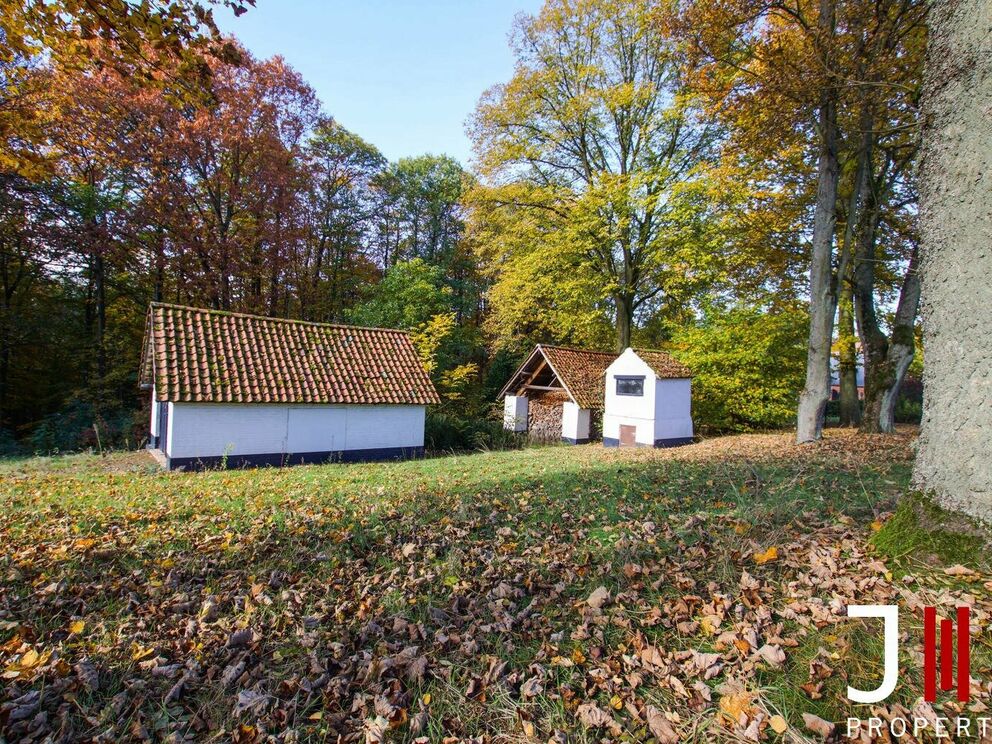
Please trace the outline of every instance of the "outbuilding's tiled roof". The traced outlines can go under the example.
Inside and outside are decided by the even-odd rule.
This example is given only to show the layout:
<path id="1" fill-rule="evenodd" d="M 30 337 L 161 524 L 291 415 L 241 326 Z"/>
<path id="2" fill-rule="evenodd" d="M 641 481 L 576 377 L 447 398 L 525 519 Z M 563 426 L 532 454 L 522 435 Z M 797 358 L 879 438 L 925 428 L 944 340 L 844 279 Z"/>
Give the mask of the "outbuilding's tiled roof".
<path id="1" fill-rule="evenodd" d="M 158 401 L 197 402 L 345 404 L 406 404 L 421 405 L 439 403 L 439 398 L 407 334 L 400 330 L 366 328 L 288 320 L 155 303 L 149 309 L 141 373 L 142 384 L 154 384 Z"/>
<path id="2" fill-rule="evenodd" d="M 559 380 L 571 395 L 578 406 L 584 409 L 602 408 L 604 404 L 604 377 L 606 369 L 617 357 L 616 353 L 585 350 L 547 345 L 538 345 Z"/>
<path id="3" fill-rule="evenodd" d="M 605 375 L 607 368 L 619 357 L 616 353 L 539 344 L 499 394 L 500 398 L 508 394 L 515 385 L 519 387 L 522 375 L 527 371 L 536 369 L 538 358 L 543 357 L 551 367 L 557 379 L 581 409 L 602 409 L 605 403 Z M 650 367 L 657 377 L 664 379 L 691 378 L 690 370 L 664 351 L 634 349 L 635 353 Z"/>
<path id="4" fill-rule="evenodd" d="M 691 371 L 687 366 L 679 362 L 666 352 L 655 350 L 644 350 L 634 348 L 635 352 L 652 370 L 658 378 L 667 379 L 680 379 L 691 378 Z"/>

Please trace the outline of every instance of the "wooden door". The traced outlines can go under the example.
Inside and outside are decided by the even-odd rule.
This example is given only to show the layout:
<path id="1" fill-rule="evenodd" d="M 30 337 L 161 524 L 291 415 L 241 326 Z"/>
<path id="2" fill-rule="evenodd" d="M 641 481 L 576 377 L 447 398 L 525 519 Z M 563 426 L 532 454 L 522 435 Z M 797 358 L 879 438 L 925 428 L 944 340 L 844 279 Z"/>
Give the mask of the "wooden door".
<path id="1" fill-rule="evenodd" d="M 619 432 L 620 446 L 635 446 L 636 442 L 636 426 L 632 425 L 620 425 Z"/>

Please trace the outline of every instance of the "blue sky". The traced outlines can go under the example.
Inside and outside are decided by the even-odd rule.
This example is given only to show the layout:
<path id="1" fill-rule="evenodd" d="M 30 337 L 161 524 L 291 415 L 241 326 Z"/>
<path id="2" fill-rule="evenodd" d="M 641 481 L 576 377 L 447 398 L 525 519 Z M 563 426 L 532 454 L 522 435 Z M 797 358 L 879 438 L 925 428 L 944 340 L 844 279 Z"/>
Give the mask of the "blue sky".
<path id="1" fill-rule="evenodd" d="M 537 13 L 541 0 L 370 0 L 366 2 L 334 0 L 257 0 L 257 7 L 236 19 L 227 9 L 215 8 L 215 16 L 222 30 L 233 33 L 259 58 L 280 54 L 315 88 L 327 113 L 377 147 L 391 160 L 427 152 L 451 154 L 467 166 L 472 151 L 464 127 L 482 92 L 490 85 L 510 79 L 514 65 L 507 38 L 514 16 L 521 11 Z"/>

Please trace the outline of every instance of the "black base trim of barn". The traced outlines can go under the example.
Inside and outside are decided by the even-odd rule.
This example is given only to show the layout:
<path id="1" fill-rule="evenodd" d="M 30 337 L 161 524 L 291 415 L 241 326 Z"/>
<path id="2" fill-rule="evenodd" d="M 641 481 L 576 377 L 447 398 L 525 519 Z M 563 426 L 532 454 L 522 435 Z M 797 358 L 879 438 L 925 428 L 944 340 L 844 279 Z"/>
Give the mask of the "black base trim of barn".
<path id="1" fill-rule="evenodd" d="M 654 445 L 655 448 L 665 448 L 682 446 L 692 444 L 694 440 L 692 437 L 683 437 L 679 438 L 672 438 L 655 440 Z"/>
<path id="2" fill-rule="evenodd" d="M 665 448 L 681 446 L 693 443 L 694 439 L 691 437 L 682 437 L 680 438 L 656 439 L 653 445 L 656 448 Z M 614 438 L 604 437 L 603 442 L 604 447 L 619 447 L 620 443 L 619 439 Z M 646 445 L 638 442 L 635 446 L 640 447 L 645 447 L 649 445 Z"/>
<path id="3" fill-rule="evenodd" d="M 562 443 L 573 445 L 577 445 L 586 444 L 590 442 L 590 438 L 579 438 L 575 439 L 566 437 L 562 437 Z"/>
<path id="4" fill-rule="evenodd" d="M 168 458 L 166 466 L 167 470 L 201 470 L 226 468 L 231 469 L 250 468 L 270 466 L 280 467 L 307 464 L 346 463 L 412 459 L 421 458 L 424 454 L 424 447 L 399 447 L 286 454 L 282 453 L 172 458 Z"/>

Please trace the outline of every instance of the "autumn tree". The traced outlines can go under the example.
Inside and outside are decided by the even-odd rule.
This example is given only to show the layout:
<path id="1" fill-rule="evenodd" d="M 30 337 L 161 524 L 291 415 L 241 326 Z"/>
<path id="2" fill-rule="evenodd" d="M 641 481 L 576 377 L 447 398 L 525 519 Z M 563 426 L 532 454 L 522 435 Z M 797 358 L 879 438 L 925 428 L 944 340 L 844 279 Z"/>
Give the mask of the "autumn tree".
<path id="1" fill-rule="evenodd" d="M 162 145 L 175 153 L 172 161 L 183 177 L 172 178 L 168 231 L 177 250 L 176 269 L 185 282 L 180 289 L 186 300 L 224 309 L 238 309 L 282 315 L 289 300 L 286 278 L 291 264 L 288 252 L 299 238 L 296 219 L 300 189 L 300 163 L 306 138 L 317 122 L 318 106 L 313 90 L 280 57 L 256 62 L 244 51 L 245 62 L 237 66 L 221 65 L 212 74 L 214 103 L 179 113 L 171 137 Z"/>
<path id="2" fill-rule="evenodd" d="M 537 17 L 521 17 L 512 36 L 517 70 L 509 82 L 489 90 L 480 102 L 471 128 L 485 189 L 478 196 L 494 209 L 511 211 L 515 218 L 503 222 L 510 234 L 482 238 L 482 249 L 503 266 L 495 293 L 503 280 L 519 286 L 543 278 L 593 289 L 584 303 L 595 316 L 594 306 L 604 307 L 615 329 L 614 344 L 618 349 L 630 345 L 634 319 L 696 280 L 707 246 L 698 238 L 706 205 L 698 185 L 698 174 L 707 161 L 716 134 L 687 91 L 678 47 L 650 6 L 630 0 L 585 0 L 577 3 L 548 2 Z M 522 235 L 540 229 L 541 243 L 529 247 Z M 495 256 L 499 245 L 507 246 L 502 256 Z"/>
<path id="3" fill-rule="evenodd" d="M 221 35 L 213 19 L 211 6 L 224 5 L 240 16 L 255 0 L 179 0 L 142 2 L 97 0 L 0 0 L 0 171 L 27 173 L 38 166 L 36 146 L 45 139 L 37 105 L 38 93 L 31 71 L 41 60 L 57 71 L 110 70 L 129 80 L 165 88 L 185 99 L 201 99 L 209 92 L 210 60 L 232 62 L 238 58 L 238 47 Z"/>
<path id="4" fill-rule="evenodd" d="M 138 259 L 134 233 L 140 229 L 134 218 L 134 206 L 144 198 L 139 142 L 146 135 L 149 118 L 159 110 L 150 102 L 161 97 L 157 92 L 143 90 L 140 86 L 108 70 L 84 72 L 50 70 L 44 73 L 49 91 L 45 103 L 48 120 L 46 145 L 51 174 L 50 191 L 60 211 L 57 225 L 46 234 L 49 245 L 62 246 L 62 271 L 75 272 L 83 281 L 83 301 L 84 335 L 90 347 L 87 384 L 95 395 L 101 395 L 111 365 L 108 356 L 108 308 L 111 301 L 113 277 L 131 267 Z"/>
<path id="5" fill-rule="evenodd" d="M 760 144 L 751 151 L 759 158 L 783 135 L 788 143 L 798 132 L 811 143 L 808 172 L 814 193 L 808 223 L 810 329 L 806 381 L 799 403 L 797 438 L 801 443 L 819 438 L 830 388 L 830 359 L 838 307 L 841 311 L 840 342 L 845 380 L 853 380 L 855 243 L 864 218 L 867 188 L 878 166 L 876 140 L 893 130 L 913 129 L 912 108 L 904 104 L 918 77 L 918 62 L 924 5 L 920 2 L 896 0 L 872 4 L 834 0 L 792 3 L 696 0 L 683 19 L 685 32 L 693 37 L 694 52 L 703 59 L 696 82 L 706 94 L 713 110 L 730 123 L 735 138 L 743 131 L 743 142 Z M 903 117 L 893 117 L 901 97 Z M 838 217 L 843 218 L 842 231 L 838 231 Z"/>

